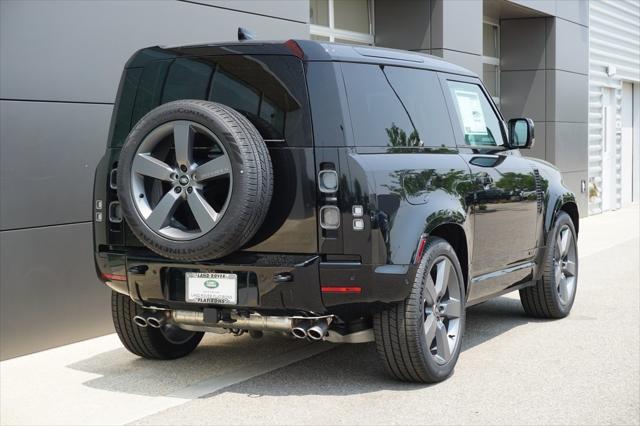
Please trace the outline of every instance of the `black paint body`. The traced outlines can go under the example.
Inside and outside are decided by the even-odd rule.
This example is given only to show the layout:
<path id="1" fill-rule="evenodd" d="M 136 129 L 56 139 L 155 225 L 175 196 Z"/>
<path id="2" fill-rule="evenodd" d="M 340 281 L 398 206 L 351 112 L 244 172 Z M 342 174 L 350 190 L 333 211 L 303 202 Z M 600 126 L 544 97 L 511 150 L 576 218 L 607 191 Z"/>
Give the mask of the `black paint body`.
<path id="1" fill-rule="evenodd" d="M 473 83 L 486 95 L 478 78 L 461 68 L 430 57 L 392 51 L 304 41 L 281 43 L 244 43 L 173 48 L 147 48 L 136 53 L 126 65 L 116 101 L 108 148 L 96 172 L 94 202 L 101 199 L 105 206 L 117 200 L 117 193 L 110 185 L 110 174 L 118 160 L 119 150 L 131 127 L 146 113 L 161 103 L 177 99 L 207 99 L 226 103 L 245 114 L 256 125 L 268 145 L 274 168 L 274 197 L 266 221 L 251 242 L 240 251 L 225 258 L 197 263 L 180 263 L 153 255 L 130 233 L 125 222 L 94 222 L 97 274 L 127 275 L 127 282 L 109 281 L 112 287 L 144 305 L 194 309 L 206 307 L 184 302 L 184 273 L 191 271 L 235 272 L 239 277 L 238 306 L 261 312 L 335 313 L 346 319 L 362 317 L 383 304 L 401 301 L 408 295 L 416 272 L 415 258 L 421 235 L 436 235 L 449 239 L 458 253 L 466 278 L 468 305 L 532 284 L 540 275 L 540 261 L 545 250 L 547 233 L 560 209 L 568 211 L 578 229 L 578 214 L 573 194 L 562 184 L 560 173 L 549 163 L 528 158 L 507 146 L 467 145 L 447 82 Z M 317 172 L 328 167 L 337 170 L 340 187 L 336 198 L 318 191 Z M 322 230 L 318 218 L 320 206 L 336 204 L 341 212 L 341 227 L 336 230 Z M 321 286 L 361 286 L 360 294 L 321 294 Z M 365 230 L 353 230 L 352 205 L 363 205 Z M 228 97 L 229 87 L 248 88 L 241 102 Z M 505 121 L 487 96 L 502 130 L 506 133 Z M 376 110 L 398 102 L 396 110 Z"/>

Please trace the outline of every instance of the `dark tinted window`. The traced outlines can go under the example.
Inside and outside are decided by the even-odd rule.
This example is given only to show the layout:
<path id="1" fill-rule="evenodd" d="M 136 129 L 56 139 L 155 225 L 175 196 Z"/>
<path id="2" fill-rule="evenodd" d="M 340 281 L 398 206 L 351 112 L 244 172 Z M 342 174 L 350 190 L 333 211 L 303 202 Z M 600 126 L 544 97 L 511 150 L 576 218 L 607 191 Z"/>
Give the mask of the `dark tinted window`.
<path id="1" fill-rule="evenodd" d="M 409 114 L 424 146 L 454 146 L 455 144 L 452 128 L 440 82 L 435 72 L 424 70 L 386 66 L 384 71 L 389 81 L 401 100 Z"/>
<path id="2" fill-rule="evenodd" d="M 133 126 L 149 111 L 161 103 L 162 88 L 169 69 L 173 62 L 171 61 L 154 61 L 145 67 L 142 76 L 137 92 L 132 122 Z"/>
<path id="3" fill-rule="evenodd" d="M 420 137 L 413 127 L 409 118 L 401 103 L 388 82 L 381 68 L 376 65 L 346 63 L 342 65 L 356 145 L 361 146 L 411 147 L 420 146 Z"/>
<path id="4" fill-rule="evenodd" d="M 142 68 L 132 68 L 125 71 L 122 76 L 119 88 L 118 97 L 118 103 L 114 109 L 111 127 L 111 139 L 110 144 L 114 146 L 122 145 L 127 136 L 132 125 L 131 119 L 134 106 L 134 102 L 136 98 L 136 92 L 142 73 Z"/>
<path id="5" fill-rule="evenodd" d="M 253 56 L 227 55 L 223 56 L 190 58 L 151 62 L 145 68 L 139 85 L 133 114 L 134 124 L 145 114 L 162 103 L 180 99 L 205 99 L 225 104 L 239 111 L 251 121 L 266 140 L 277 140 L 283 146 L 312 146 L 311 129 L 305 79 L 302 64 L 297 58 L 282 56 Z"/>
<path id="6" fill-rule="evenodd" d="M 163 103 L 181 99 L 202 99 L 206 98 L 209 85 L 214 68 L 213 64 L 195 59 L 178 59 L 173 62 L 170 68 L 167 76 L 162 98 Z"/>

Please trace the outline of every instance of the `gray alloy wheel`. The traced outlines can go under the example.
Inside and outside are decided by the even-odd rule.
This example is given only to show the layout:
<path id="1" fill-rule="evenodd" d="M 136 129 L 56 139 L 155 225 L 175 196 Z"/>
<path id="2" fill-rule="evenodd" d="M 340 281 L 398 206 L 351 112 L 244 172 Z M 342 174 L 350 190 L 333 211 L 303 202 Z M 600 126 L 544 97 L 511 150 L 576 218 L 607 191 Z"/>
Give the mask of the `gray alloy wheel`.
<path id="1" fill-rule="evenodd" d="M 205 127 L 193 121 L 179 120 L 168 122 L 156 128 L 144 138 L 137 150 L 132 164 L 131 189 L 136 207 L 148 227 L 155 232 L 167 238 L 177 240 L 193 240 L 211 231 L 219 222 L 225 212 L 232 194 L 232 165 L 226 150 L 217 137 Z M 228 178 L 229 182 L 224 182 L 221 207 L 216 210 L 203 195 L 209 185 L 221 185 L 219 178 Z M 186 203 L 196 222 L 186 225 L 175 216 L 181 203 Z M 176 165 L 171 166 L 164 162 L 164 158 L 159 158 L 160 154 L 167 154 L 167 150 L 160 146 L 168 140 L 172 142 Z M 157 186 L 154 180 L 168 183 L 166 191 L 158 201 L 153 202 Z M 209 149 L 209 157 L 198 163 L 193 150 Z M 194 146 L 194 140 L 197 135 L 201 135 L 199 146 Z"/>
<path id="2" fill-rule="evenodd" d="M 541 265 L 543 269 L 541 278 L 532 286 L 520 290 L 520 298 L 524 309 L 527 314 L 539 318 L 563 318 L 569 314 L 575 299 L 578 280 L 578 264 L 577 235 L 573 221 L 565 211 L 559 211 L 552 228 L 547 236 L 547 248 Z"/>
<path id="3" fill-rule="evenodd" d="M 576 286 L 576 261 L 577 257 L 575 243 L 572 231 L 566 223 L 559 230 L 555 243 L 553 261 L 556 289 L 560 301 L 563 305 L 567 305 L 572 301 Z"/>
<path id="4" fill-rule="evenodd" d="M 185 261 L 195 261 L 221 258 L 243 247 L 256 233 L 262 225 L 270 206 L 273 190 L 273 170 L 270 156 L 264 140 L 248 119 L 230 107 L 212 102 L 196 100 L 180 100 L 161 105 L 149 112 L 135 125 L 124 144 L 118 160 L 117 187 L 123 215 L 131 231 L 145 246 L 164 257 Z"/>
<path id="5" fill-rule="evenodd" d="M 373 326 L 377 350 L 388 373 L 399 380 L 415 382 L 430 383 L 442 381 L 451 375 L 460 354 L 465 322 L 465 294 L 464 277 L 456 252 L 446 240 L 438 237 L 428 237 L 423 254 L 409 296 L 402 302 L 392 304 L 373 316 Z"/>
<path id="6" fill-rule="evenodd" d="M 424 331 L 429 351 L 435 362 L 442 365 L 446 364 L 451 358 L 459 341 L 460 317 L 462 307 L 460 285 L 452 263 L 445 255 L 435 261 L 429 273 L 425 284 L 424 319 Z"/>

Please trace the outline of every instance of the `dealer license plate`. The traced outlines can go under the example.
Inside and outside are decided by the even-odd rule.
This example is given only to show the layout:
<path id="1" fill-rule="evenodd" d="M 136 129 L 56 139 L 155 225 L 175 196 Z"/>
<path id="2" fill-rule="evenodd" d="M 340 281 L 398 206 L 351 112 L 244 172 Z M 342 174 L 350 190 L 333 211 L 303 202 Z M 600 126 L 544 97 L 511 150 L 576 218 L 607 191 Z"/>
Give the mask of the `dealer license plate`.
<path id="1" fill-rule="evenodd" d="M 237 274 L 187 272 L 186 275 L 186 302 L 218 304 L 230 305 L 237 304 Z"/>

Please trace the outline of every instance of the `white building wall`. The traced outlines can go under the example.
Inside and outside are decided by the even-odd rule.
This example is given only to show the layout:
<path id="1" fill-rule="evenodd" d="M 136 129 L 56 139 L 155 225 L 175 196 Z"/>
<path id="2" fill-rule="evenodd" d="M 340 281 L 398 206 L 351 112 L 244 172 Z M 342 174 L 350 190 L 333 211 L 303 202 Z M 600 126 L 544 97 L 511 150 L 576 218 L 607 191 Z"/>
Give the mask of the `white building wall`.
<path id="1" fill-rule="evenodd" d="M 617 131 L 621 122 L 621 97 L 622 81 L 640 83 L 640 2 L 636 0 L 590 0 L 589 11 L 590 57 L 589 68 L 589 214 L 600 213 L 603 208 L 603 199 L 606 188 L 602 188 L 603 174 L 603 132 L 607 125 L 603 112 L 604 105 L 609 94 L 614 95 L 613 121 Z M 619 208 L 621 203 L 620 172 L 621 168 L 620 147 L 620 135 L 616 130 L 615 155 L 613 164 L 615 184 L 615 194 L 612 208 Z"/>

